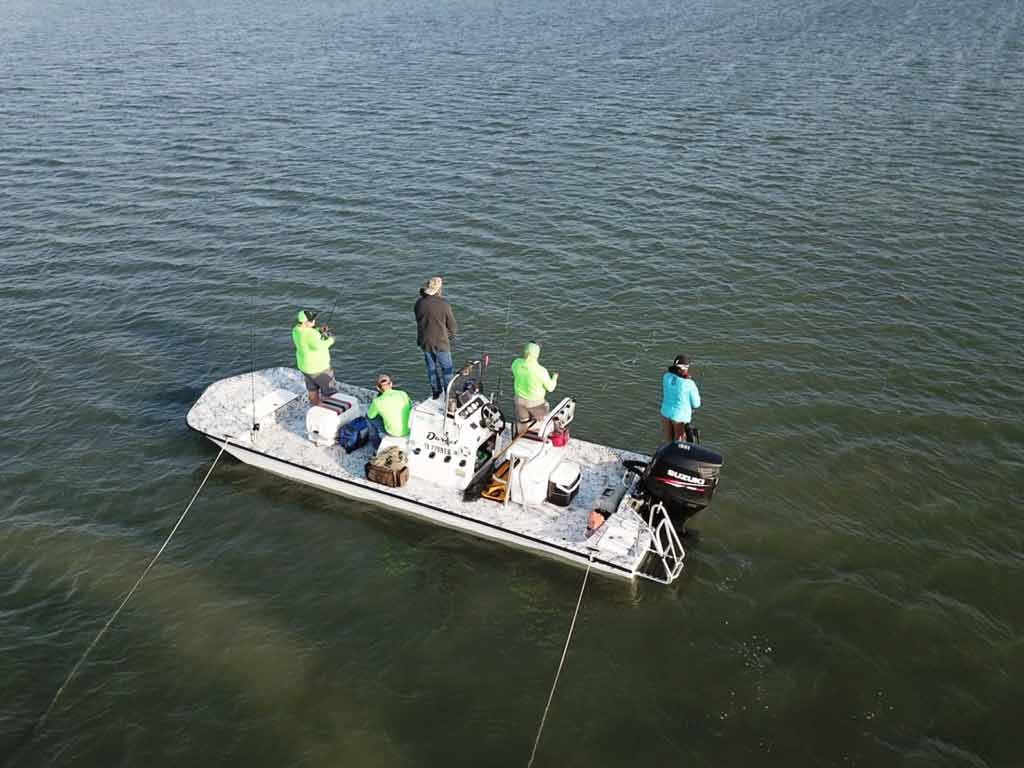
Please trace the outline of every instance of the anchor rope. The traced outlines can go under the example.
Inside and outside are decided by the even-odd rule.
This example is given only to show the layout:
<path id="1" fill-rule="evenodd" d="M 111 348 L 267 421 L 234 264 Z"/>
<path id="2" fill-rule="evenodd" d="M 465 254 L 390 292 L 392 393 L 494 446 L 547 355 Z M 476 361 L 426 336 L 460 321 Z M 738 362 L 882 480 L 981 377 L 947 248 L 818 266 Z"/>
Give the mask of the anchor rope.
<path id="1" fill-rule="evenodd" d="M 542 717 L 528 763 L 526 768 L 531 768 L 533 764 L 541 737 L 562 669 L 565 661 L 575 625 L 580 609 L 589 574 L 594 561 L 594 555 L 591 553 L 569 629 L 561 657 Z"/>
<path id="2" fill-rule="evenodd" d="M 229 440 L 225 439 L 220 451 L 188 504 L 158 551 L 119 605 L 78 660 L 58 690 L 42 715 L 38 718 L 24 738 L 21 747 L 26 746 L 47 721 L 55 706 L 70 682 L 75 676 L 87 658 L 117 618 L 167 547 L 201 492 L 228 445 Z M 11 754 L 12 758 L 20 751 L 19 747 Z M 6 765 L 6 760 L 0 765 Z"/>

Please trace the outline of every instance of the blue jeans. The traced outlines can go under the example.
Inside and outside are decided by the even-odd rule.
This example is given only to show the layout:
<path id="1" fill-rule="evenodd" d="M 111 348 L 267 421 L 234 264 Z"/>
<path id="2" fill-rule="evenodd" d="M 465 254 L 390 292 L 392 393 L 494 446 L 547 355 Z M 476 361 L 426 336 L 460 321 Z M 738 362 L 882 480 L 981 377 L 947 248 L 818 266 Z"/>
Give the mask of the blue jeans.
<path id="1" fill-rule="evenodd" d="M 424 350 L 424 356 L 433 398 L 437 397 L 445 391 L 453 376 L 453 366 L 451 352 L 444 350 Z"/>
<path id="2" fill-rule="evenodd" d="M 383 419 L 378 416 L 368 420 L 369 422 L 369 441 L 373 452 L 376 453 L 380 446 L 383 435 L 387 434 L 384 425 Z"/>

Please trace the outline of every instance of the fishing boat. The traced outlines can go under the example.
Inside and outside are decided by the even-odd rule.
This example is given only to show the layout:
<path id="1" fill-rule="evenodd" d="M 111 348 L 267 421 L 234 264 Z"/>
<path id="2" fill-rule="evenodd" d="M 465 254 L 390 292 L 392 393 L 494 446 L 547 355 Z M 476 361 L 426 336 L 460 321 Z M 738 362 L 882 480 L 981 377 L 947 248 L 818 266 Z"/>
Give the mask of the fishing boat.
<path id="1" fill-rule="evenodd" d="M 440 397 L 415 403 L 410 413 L 408 438 L 384 437 L 377 454 L 397 448 L 405 468 L 401 484 L 385 485 L 369 479 L 372 445 L 342 446 L 338 437 L 365 415 L 374 393 L 360 387 L 340 383 L 338 393 L 316 406 L 310 406 L 301 372 L 287 367 L 271 368 L 233 376 L 211 384 L 187 413 L 188 425 L 237 459 L 287 479 L 615 577 L 672 583 L 684 569 L 685 520 L 708 505 L 717 485 L 723 457 L 702 446 L 683 442 L 667 443 L 652 457 L 568 437 L 577 402 L 564 397 L 543 420 L 516 435 L 507 423 L 494 395 L 483 392 L 487 360 L 470 362 L 458 372 Z"/>

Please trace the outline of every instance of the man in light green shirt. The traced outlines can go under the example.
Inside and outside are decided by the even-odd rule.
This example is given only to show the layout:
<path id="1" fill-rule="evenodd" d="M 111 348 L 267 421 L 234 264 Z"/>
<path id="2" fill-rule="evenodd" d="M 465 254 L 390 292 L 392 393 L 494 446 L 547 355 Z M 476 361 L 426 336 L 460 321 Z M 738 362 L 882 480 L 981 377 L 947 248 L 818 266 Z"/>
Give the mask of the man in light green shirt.
<path id="1" fill-rule="evenodd" d="M 296 351 L 297 368 L 303 373 L 311 404 L 315 406 L 320 404 L 321 396 L 329 396 L 337 392 L 337 386 L 331 365 L 329 348 L 336 342 L 334 336 L 314 327 L 317 313 L 307 310 L 300 310 L 297 314 L 292 336 Z"/>
<path id="2" fill-rule="evenodd" d="M 530 342 L 525 345 L 522 357 L 515 360 L 511 367 L 514 379 L 516 430 L 516 434 L 526 430 L 529 423 L 533 421 L 539 424 L 549 413 L 549 405 L 546 400 L 546 394 L 556 388 L 558 381 L 558 372 L 550 375 L 545 367 L 539 364 L 540 346 L 534 342 Z"/>
<path id="3" fill-rule="evenodd" d="M 371 424 L 370 437 L 373 452 L 377 452 L 384 434 L 406 438 L 409 434 L 409 419 L 412 407 L 411 400 L 406 392 L 394 389 L 391 377 L 385 374 L 379 374 L 376 381 L 376 387 L 379 393 L 371 403 L 367 411 L 367 416 Z"/>

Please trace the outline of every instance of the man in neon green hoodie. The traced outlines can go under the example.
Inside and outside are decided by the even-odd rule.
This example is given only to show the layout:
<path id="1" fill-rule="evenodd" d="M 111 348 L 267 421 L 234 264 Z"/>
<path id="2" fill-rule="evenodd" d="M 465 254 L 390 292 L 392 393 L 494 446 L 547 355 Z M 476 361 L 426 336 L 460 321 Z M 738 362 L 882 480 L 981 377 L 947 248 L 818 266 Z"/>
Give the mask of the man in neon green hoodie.
<path id="1" fill-rule="evenodd" d="M 296 351 L 297 368 L 303 373 L 311 404 L 315 406 L 320 404 L 321 396 L 330 396 L 338 391 L 334 373 L 331 367 L 329 348 L 336 342 L 334 336 L 325 335 L 321 330 L 314 327 L 316 314 L 308 310 L 300 310 L 297 314 L 292 336 Z"/>
<path id="2" fill-rule="evenodd" d="M 539 364 L 540 346 L 532 341 L 525 345 L 522 357 L 515 360 L 511 367 L 514 379 L 516 430 L 516 435 L 526 430 L 529 422 L 534 421 L 539 424 L 549 413 L 549 405 L 546 400 L 546 394 L 556 388 L 558 380 L 558 372 L 550 375 L 545 367 Z"/>

